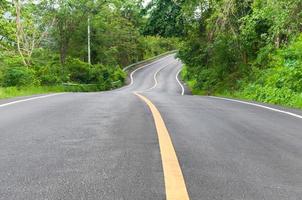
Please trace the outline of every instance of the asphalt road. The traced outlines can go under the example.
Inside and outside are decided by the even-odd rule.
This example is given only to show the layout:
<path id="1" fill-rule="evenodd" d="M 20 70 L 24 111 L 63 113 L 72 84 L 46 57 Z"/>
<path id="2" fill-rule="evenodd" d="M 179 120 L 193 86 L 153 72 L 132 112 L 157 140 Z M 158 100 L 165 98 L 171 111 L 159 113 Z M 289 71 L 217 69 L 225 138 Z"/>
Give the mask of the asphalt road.
<path id="1" fill-rule="evenodd" d="M 159 141 L 153 117 L 148 106 L 132 92 L 137 91 L 152 101 L 160 112 L 171 137 L 190 199 L 205 200 L 302 200 L 302 124 L 302 111 L 267 105 L 257 105 L 207 97 L 189 95 L 188 91 L 184 90 L 185 96 L 181 95 L 183 89 L 176 79 L 176 75 L 182 64 L 171 55 L 133 73 L 133 84 L 115 91 L 94 93 L 68 93 L 40 98 L 32 97 L 4 100 L 0 100 L 0 200 L 7 200 L 53 200 L 88 199 L 129 200 L 166 199 L 165 185 Z M 264 106 L 275 109 L 271 110 Z"/>

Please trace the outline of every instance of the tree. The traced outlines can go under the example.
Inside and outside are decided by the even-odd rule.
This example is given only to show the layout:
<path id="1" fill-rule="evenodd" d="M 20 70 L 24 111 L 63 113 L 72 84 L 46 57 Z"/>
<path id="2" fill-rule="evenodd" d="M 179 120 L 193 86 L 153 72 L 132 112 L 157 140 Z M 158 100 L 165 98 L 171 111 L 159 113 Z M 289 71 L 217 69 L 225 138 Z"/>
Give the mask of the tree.
<path id="1" fill-rule="evenodd" d="M 34 51 L 40 44 L 43 39 L 46 35 L 50 25 L 44 26 L 44 24 L 40 21 L 43 16 L 36 15 L 40 12 L 37 9 L 37 4 L 32 1 L 28 1 L 25 3 L 18 0 L 14 0 L 13 3 L 15 10 L 16 39 L 16 43 L 19 54 L 22 59 L 24 66 L 30 66 L 31 62 L 31 57 Z M 42 3 L 43 1 L 39 2 Z M 42 29 L 45 28 L 45 30 Z"/>
<path id="2" fill-rule="evenodd" d="M 11 49 L 12 48 L 15 35 L 15 29 L 13 24 L 12 21 L 13 20 L 11 14 L 13 9 L 12 4 L 7 1 L 1 1 L 0 4 L 0 44 L 0 48 L 7 50 Z"/>
<path id="3" fill-rule="evenodd" d="M 181 11 L 182 7 L 181 6 L 183 2 L 182 0 L 176 1 L 178 0 L 154 0 L 147 6 L 146 11 L 149 16 L 149 17 L 146 24 L 144 33 L 147 35 L 158 35 L 166 37 L 177 36 L 182 36 L 186 33 L 184 23 L 184 19 Z"/>

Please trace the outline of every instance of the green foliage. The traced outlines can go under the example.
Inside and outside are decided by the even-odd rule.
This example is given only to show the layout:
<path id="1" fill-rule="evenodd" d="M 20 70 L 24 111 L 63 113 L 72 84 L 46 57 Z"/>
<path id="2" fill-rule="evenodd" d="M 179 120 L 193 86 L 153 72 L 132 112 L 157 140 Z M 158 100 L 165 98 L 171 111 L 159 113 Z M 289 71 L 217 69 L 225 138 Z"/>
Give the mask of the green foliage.
<path id="1" fill-rule="evenodd" d="M 33 85 L 37 84 L 37 80 L 35 78 L 34 71 L 30 69 L 22 67 L 9 67 L 11 68 L 6 68 L 3 73 L 3 84 L 2 84 L 4 87 L 17 86 Z"/>
<path id="2" fill-rule="evenodd" d="M 97 84 L 102 90 L 109 89 L 113 87 L 112 83 L 118 81 L 122 84 L 123 84 L 126 76 L 124 72 L 118 67 L 111 67 L 98 64 L 96 65 L 90 65 L 77 59 L 69 59 L 66 64 L 65 66 L 67 69 L 70 79 L 71 82 L 83 84 Z"/>
<path id="3" fill-rule="evenodd" d="M 37 94 L 44 94 L 56 92 L 62 92 L 66 91 L 64 87 L 62 86 L 28 86 L 24 87 L 9 87 L 1 88 L 0 86 L 0 99 L 5 98 L 10 98 L 20 96 L 25 96 Z"/>
<path id="4" fill-rule="evenodd" d="M 186 77 L 194 92 L 206 94 L 227 94 L 255 100 L 286 105 L 293 106 L 297 106 L 301 105 L 302 82 L 302 39 L 301 32 L 302 10 L 302 2 L 299 0 L 282 0 L 278 1 L 250 0 L 239 1 L 237 0 L 217 0 L 211 1 L 195 0 L 193 1 L 174 1 L 182 7 L 180 16 L 185 18 L 187 34 L 182 37 L 183 44 L 179 52 L 179 56 L 186 65 Z"/>
<path id="5" fill-rule="evenodd" d="M 89 64 L 82 61 L 78 59 L 68 59 L 64 67 L 66 67 L 69 73 L 70 79 L 72 82 L 85 83 L 89 83 L 91 79 L 90 70 L 91 72 L 91 67 Z"/>
<path id="6" fill-rule="evenodd" d="M 297 97 L 297 94 L 296 94 L 291 90 L 287 88 L 279 88 L 267 86 L 263 86 L 255 84 L 250 84 L 245 87 L 245 88 L 240 94 L 239 92 L 240 95 L 246 98 L 269 103 L 280 104 L 284 105 L 295 106 L 292 101 L 293 101 L 293 99 Z"/>
<path id="7" fill-rule="evenodd" d="M 0 76 L 1 86 L 6 87 L 16 86 L 19 87 L 35 85 L 36 86 L 52 86 L 61 85 L 64 83 L 72 83 L 75 85 L 71 87 L 64 87 L 65 90 L 70 91 L 90 91 L 105 90 L 116 87 L 122 86 L 126 77 L 125 72 L 118 67 L 98 64 L 94 65 L 91 65 L 78 59 L 69 57 L 63 67 L 58 60 L 58 55 L 54 54 L 50 51 L 46 51 L 41 49 L 33 54 L 32 65 L 30 68 L 23 67 L 21 59 L 17 56 L 13 55 L 12 57 L 7 56 L 10 54 L 1 54 L 2 56 L 0 61 L 4 67 L 0 68 Z"/>
<path id="8" fill-rule="evenodd" d="M 302 49 L 302 34 L 297 40 L 287 47 L 277 51 L 276 53 L 272 55 L 272 60 L 269 64 L 270 67 L 264 70 L 260 70 L 256 68 L 254 70 L 253 76 L 255 80 L 253 81 L 248 81 L 242 88 L 240 92 L 241 95 L 251 99 L 272 103 L 287 105 L 291 106 L 302 105 L 298 103 L 301 102 L 302 86 L 302 55 L 301 57 Z"/>
<path id="9" fill-rule="evenodd" d="M 146 10 L 146 11 L 149 15 L 150 16 L 147 21 L 144 32 L 147 35 L 158 35 L 166 37 L 176 36 L 181 36 L 185 34 L 184 18 L 182 16 L 181 7 L 179 3 L 173 0 L 153 0 L 149 5 Z"/>
<path id="10" fill-rule="evenodd" d="M 58 85 L 62 83 L 63 82 L 60 76 L 57 72 L 52 72 L 53 69 L 45 69 L 44 74 L 43 73 L 40 77 L 41 85 Z"/>
<path id="11" fill-rule="evenodd" d="M 8 1 L 1 1 L 0 6 L 0 50 L 2 49 L 6 49 L 6 50 L 10 49 L 12 44 L 11 44 L 14 39 L 15 35 L 14 37 L 15 28 L 13 24 L 12 25 L 12 20 L 9 16 L 7 12 L 12 10 L 13 9 L 11 5 Z"/>
<path id="12" fill-rule="evenodd" d="M 99 0 L 68 0 L 64 1 L 50 0 L 40 1 L 1 1 L 0 6 L 0 85 L 5 94 L 0 97 L 14 96 L 16 94 L 34 94 L 39 91 L 47 93 L 47 88 L 58 88 L 65 91 L 93 91 L 106 90 L 122 86 L 125 81 L 126 75 L 121 68 L 130 64 L 177 48 L 178 40 L 174 38 L 169 39 L 160 37 L 144 36 L 141 33 L 147 19 L 142 16 L 142 2 L 138 0 L 115 0 L 111 1 Z M 91 64 L 87 64 L 87 34 L 88 18 L 90 19 L 91 39 Z"/>
<path id="13" fill-rule="evenodd" d="M 141 48 L 143 49 L 144 53 L 144 59 L 147 59 L 158 55 L 166 52 L 178 49 L 179 46 L 180 48 L 180 42 L 178 38 L 165 38 L 158 36 L 147 36 L 145 37 L 141 37 L 140 40 Z"/>
<path id="14" fill-rule="evenodd" d="M 55 85 L 59 85 L 65 82 L 69 82 L 69 77 L 67 71 L 60 63 L 59 60 L 59 56 L 51 51 L 43 49 L 39 49 L 34 52 L 32 59 L 32 67 L 35 71 L 36 76 L 39 80 L 41 85 L 48 85 L 46 86 Z"/>
<path id="15" fill-rule="evenodd" d="M 1 68 L 10 67 L 19 67 L 23 66 L 22 61 L 22 59 L 16 54 L 14 53 L 16 52 L 8 51 L 3 51 L 5 52 L 0 52 L 0 70 Z"/>

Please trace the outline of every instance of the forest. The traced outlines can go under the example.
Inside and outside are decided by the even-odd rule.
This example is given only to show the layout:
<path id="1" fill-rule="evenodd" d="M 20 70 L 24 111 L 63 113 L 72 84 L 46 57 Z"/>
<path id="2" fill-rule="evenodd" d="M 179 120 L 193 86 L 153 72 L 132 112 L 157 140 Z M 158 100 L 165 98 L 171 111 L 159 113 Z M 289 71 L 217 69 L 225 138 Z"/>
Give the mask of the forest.
<path id="1" fill-rule="evenodd" d="M 182 44 L 179 50 L 179 56 L 185 64 L 185 68 L 181 74 L 195 94 L 227 96 L 302 108 L 302 0 L 296 0 L 176 0 L 155 0 L 147 24 L 147 33 L 155 35 L 160 35 L 164 37 L 171 37 L 175 36 L 181 38 Z"/>
<path id="2" fill-rule="evenodd" d="M 149 1 L 135 0 L 50 0 L 32 1 L 9 0 L 1 1 L 0 14 L 0 49 L 0 81 L 1 85 L 0 96 L 7 91 L 13 92 L 25 86 L 32 89 L 36 88 L 66 90 L 63 83 L 76 83 L 82 85 L 75 90 L 104 90 L 120 86 L 124 83 L 126 74 L 120 69 L 124 66 L 159 54 L 174 49 L 178 49 L 178 56 L 184 64 L 182 77 L 194 94 L 226 96 L 302 108 L 302 0 L 296 0 L 153 0 Z M 87 29 L 88 23 L 91 27 L 91 59 L 90 64 L 87 55 Z"/>
<path id="3" fill-rule="evenodd" d="M 123 85 L 126 75 L 122 68 L 128 65 L 157 55 L 168 51 L 176 49 L 177 40 L 173 37 L 168 38 L 143 34 L 144 25 L 147 19 L 143 11 L 143 2 L 136 0 L 34 0 L 5 0 L 0 2 L 0 98 L 51 92 L 72 91 L 96 91 L 112 89 Z M 88 49 L 88 40 L 91 44 Z"/>

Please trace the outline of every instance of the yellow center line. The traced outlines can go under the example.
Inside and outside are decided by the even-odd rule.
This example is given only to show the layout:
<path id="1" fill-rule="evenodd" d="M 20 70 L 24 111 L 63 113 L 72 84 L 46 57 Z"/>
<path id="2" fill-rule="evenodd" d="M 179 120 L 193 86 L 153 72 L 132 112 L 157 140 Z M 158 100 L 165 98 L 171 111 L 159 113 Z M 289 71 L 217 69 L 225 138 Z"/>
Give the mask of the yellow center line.
<path id="1" fill-rule="evenodd" d="M 168 131 L 159 111 L 155 106 L 149 99 L 144 96 L 137 93 L 133 93 L 142 99 L 146 103 L 150 109 L 152 113 L 154 120 L 158 136 L 159 143 L 161 156 L 164 175 L 165 184 L 166 198 L 168 200 L 189 200 L 189 196 L 187 190 L 184 179 L 178 160 L 176 153 L 174 148 Z"/>

